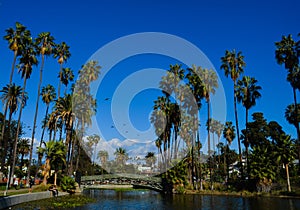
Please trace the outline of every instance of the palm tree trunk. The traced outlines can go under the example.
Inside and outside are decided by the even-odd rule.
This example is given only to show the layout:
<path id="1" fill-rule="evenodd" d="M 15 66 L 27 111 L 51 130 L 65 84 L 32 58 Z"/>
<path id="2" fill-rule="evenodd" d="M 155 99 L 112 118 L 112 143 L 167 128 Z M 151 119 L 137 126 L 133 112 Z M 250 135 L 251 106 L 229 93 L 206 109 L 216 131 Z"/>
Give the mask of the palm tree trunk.
<path id="1" fill-rule="evenodd" d="M 46 127 L 46 121 L 48 114 L 49 109 L 49 105 L 48 103 L 46 110 L 45 117 L 45 121 L 43 126 L 42 135 L 41 133 L 40 147 L 42 146 L 44 135 Z M 50 138 L 49 140 L 51 140 Z"/>
<path id="2" fill-rule="evenodd" d="M 249 146 L 248 131 L 248 111 L 249 111 L 246 107 L 246 134 L 245 139 L 246 137 L 245 141 L 246 139 L 246 146 L 245 144 L 246 149 L 246 153 L 247 169 L 247 176 L 249 177 L 250 172 L 250 168 L 249 163 L 250 165 L 249 158 L 249 149 L 248 151 Z"/>
<path id="3" fill-rule="evenodd" d="M 14 56 L 11 70 L 9 84 L 12 84 L 13 76 L 16 62 L 17 54 L 18 54 L 18 50 L 15 50 L 14 52 Z"/>
<path id="4" fill-rule="evenodd" d="M 3 156 L 2 163 L 1 163 L 4 169 L 5 164 L 5 160 L 7 155 L 8 145 L 8 139 L 4 141 L 3 144 Z M 8 126 L 6 127 L 8 127 L 7 132 L 8 130 L 8 138 L 10 139 L 11 132 L 9 131 L 11 131 L 10 127 L 12 118 L 12 113 L 13 115 L 12 111 L 10 111 L 9 116 L 8 122 Z"/>
<path id="5" fill-rule="evenodd" d="M 62 68 L 62 64 L 61 62 L 60 67 L 59 77 L 58 90 L 58 95 L 57 93 L 59 99 L 60 95 L 61 85 L 61 80 Z"/>
<path id="6" fill-rule="evenodd" d="M 298 165 L 299 163 L 298 170 L 298 174 L 300 174 L 300 135 L 299 122 L 298 122 L 294 125 L 296 125 L 297 137 L 297 153 L 299 162 Z M 297 98 L 296 91 L 296 90 L 297 89 L 293 87 L 293 92 L 294 104 L 295 108 L 295 112 L 298 116 Z M 296 118 L 297 120 L 297 117 Z"/>
<path id="7" fill-rule="evenodd" d="M 37 96 L 35 112 L 33 125 L 32 132 L 32 136 L 30 148 L 30 153 L 28 167 L 27 178 L 26 183 L 29 183 L 30 175 L 30 170 L 29 170 L 31 166 L 32 157 L 33 149 L 34 138 L 35 136 L 36 124 L 38 112 L 39 102 L 40 94 L 40 90 L 42 82 L 42 78 L 44 62 L 44 56 L 42 53 L 42 60 L 40 70 L 40 76 L 39 80 Z"/>
<path id="8" fill-rule="evenodd" d="M 208 120 L 207 124 L 208 136 L 208 152 L 209 158 L 211 158 L 210 151 L 211 150 L 210 145 L 211 147 L 210 142 L 210 100 L 208 97 L 207 104 L 207 108 Z M 212 160 L 210 160 L 209 163 L 210 178 L 211 190 L 213 190 L 213 186 L 212 173 Z"/>
<path id="9" fill-rule="evenodd" d="M 8 109 L 8 104 L 5 104 L 4 116 L 3 117 L 4 121 L 3 119 L 2 132 L 0 142 L 1 144 L 3 141 L 3 145 L 6 145 L 5 144 L 4 137 L 6 122 L 6 117 Z M 11 69 L 9 84 L 10 86 L 12 83 L 13 77 L 15 66 L 17 56 L 17 52 L 19 51 L 15 50 L 14 52 L 14 56 Z M 5 146 L 3 147 L 4 149 L 4 153 L 1 160 L 1 168 L 4 168 L 5 164 L 5 160 L 7 152 L 7 148 Z M 7 145 L 7 142 L 6 143 Z"/>
<path id="10" fill-rule="evenodd" d="M 241 146 L 239 130 L 238 117 L 237 106 L 236 89 L 236 81 L 234 81 L 234 109 L 236 124 L 236 128 L 238 141 L 239 157 L 240 162 L 241 176 L 243 180 L 244 178 L 243 168 L 242 159 L 242 155 Z"/>
<path id="11" fill-rule="evenodd" d="M 289 175 L 289 168 L 288 164 L 285 164 L 286 173 L 287 179 L 287 188 L 288 192 L 291 192 L 290 180 Z"/>
<path id="12" fill-rule="evenodd" d="M 5 142 L 4 137 L 4 136 L 6 124 L 6 117 L 8 109 L 8 105 L 6 102 L 5 107 L 5 109 L 4 114 L 3 121 L 1 137 L 1 141 L 0 142 L 2 146 L 3 144 L 3 152 L 0 154 L 2 155 L 1 158 L 1 168 L 4 168 L 5 164 L 5 162 L 7 151 L 7 146 L 5 148 L 5 145 L 7 145 L 7 140 Z"/>
<path id="13" fill-rule="evenodd" d="M 12 184 L 10 183 L 11 179 L 14 174 L 14 169 L 16 164 L 17 154 L 17 144 L 19 136 L 19 132 L 21 125 L 21 119 L 23 108 L 23 104 L 21 104 L 19 113 L 17 127 L 16 134 L 13 147 L 13 160 L 11 166 L 10 174 L 9 176 L 8 185 Z M 26 82 L 27 80 L 25 75 L 24 79 L 22 95 L 22 99 L 23 99 L 25 95 Z M 28 169 L 29 171 L 29 168 Z"/>

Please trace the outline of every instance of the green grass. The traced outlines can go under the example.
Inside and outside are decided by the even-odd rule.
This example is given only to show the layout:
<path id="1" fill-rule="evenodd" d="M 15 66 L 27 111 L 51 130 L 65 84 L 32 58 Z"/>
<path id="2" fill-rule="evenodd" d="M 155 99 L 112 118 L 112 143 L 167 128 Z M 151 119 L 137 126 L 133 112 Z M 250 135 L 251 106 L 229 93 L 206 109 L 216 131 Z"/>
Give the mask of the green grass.
<path id="1" fill-rule="evenodd" d="M 83 195 L 77 194 L 79 195 L 70 195 L 52 198 L 39 200 L 33 202 L 23 203 L 16 206 L 12 207 L 12 209 L 22 209 L 26 210 L 33 209 L 43 209 L 47 206 L 47 209 L 68 208 L 74 208 L 80 206 L 86 205 L 86 204 L 95 202 L 95 199 L 90 198 Z"/>

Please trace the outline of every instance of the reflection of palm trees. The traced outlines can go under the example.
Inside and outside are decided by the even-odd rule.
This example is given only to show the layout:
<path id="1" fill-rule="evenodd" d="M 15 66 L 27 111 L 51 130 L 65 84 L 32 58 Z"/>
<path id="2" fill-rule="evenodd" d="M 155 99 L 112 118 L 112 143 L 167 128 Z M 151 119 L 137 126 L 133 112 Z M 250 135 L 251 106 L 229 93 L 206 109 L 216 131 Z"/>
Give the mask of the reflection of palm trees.
<path id="1" fill-rule="evenodd" d="M 127 162 L 128 156 L 128 155 L 125 149 L 121 147 L 115 149 L 117 150 L 115 151 L 114 154 L 116 157 L 116 162 L 118 166 L 119 167 L 120 167 L 122 173 L 124 168 L 124 167 L 126 160 Z"/>
<path id="2" fill-rule="evenodd" d="M 156 160 L 156 158 L 154 152 L 148 152 L 146 156 L 145 155 L 146 162 L 148 166 L 153 167 Z"/>
<path id="3" fill-rule="evenodd" d="M 100 150 L 98 153 L 97 158 L 98 156 L 98 160 L 99 158 L 102 166 L 101 169 L 102 167 L 102 175 L 103 173 L 103 169 L 106 169 L 107 171 L 107 163 L 109 156 L 108 152 L 104 150 Z"/>

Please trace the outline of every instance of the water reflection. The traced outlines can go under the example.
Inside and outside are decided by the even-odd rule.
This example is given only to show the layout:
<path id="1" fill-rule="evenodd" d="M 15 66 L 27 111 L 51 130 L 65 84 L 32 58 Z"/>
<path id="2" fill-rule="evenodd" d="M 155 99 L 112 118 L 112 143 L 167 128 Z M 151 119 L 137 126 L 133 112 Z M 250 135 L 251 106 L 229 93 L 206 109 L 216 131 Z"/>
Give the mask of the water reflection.
<path id="1" fill-rule="evenodd" d="M 293 210 L 300 209 L 300 199 L 269 198 L 265 197 L 245 198 L 236 196 L 189 195 L 165 195 L 152 191 L 125 191 L 103 190 L 87 190 L 83 193 L 94 198 L 98 201 L 92 204 L 89 204 L 83 207 L 77 208 L 78 209 L 140 209 L 138 210 L 147 209 L 154 209 L 159 210 L 163 209 L 182 210 L 196 209 L 207 210 L 215 209 L 234 210 L 249 210 L 253 209 L 258 210 L 263 210 L 267 209 L 276 210 Z"/>

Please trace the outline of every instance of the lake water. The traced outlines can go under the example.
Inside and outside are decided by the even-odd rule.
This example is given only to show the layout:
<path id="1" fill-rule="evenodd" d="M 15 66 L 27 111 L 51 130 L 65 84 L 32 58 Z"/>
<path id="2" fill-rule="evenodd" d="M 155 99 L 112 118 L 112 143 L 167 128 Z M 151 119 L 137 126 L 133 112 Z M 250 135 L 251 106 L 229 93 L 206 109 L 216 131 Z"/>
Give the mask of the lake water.
<path id="1" fill-rule="evenodd" d="M 96 199 L 96 203 L 92 203 L 76 209 L 84 209 L 88 210 L 97 209 L 124 209 L 128 210 L 135 209 L 141 210 L 146 209 L 151 209 L 160 210 L 164 209 L 169 210 L 180 210 L 199 209 L 208 210 L 213 209 L 220 210 L 218 209 L 227 210 L 239 210 L 241 209 L 246 210 L 250 209 L 261 210 L 300 210 L 300 199 L 274 198 L 259 197 L 257 198 L 246 198 L 230 196 L 192 195 L 166 195 L 158 193 L 154 191 L 147 190 L 143 191 L 125 191 L 103 190 L 93 190 L 91 189 L 83 191 L 85 195 L 92 197 Z"/>

